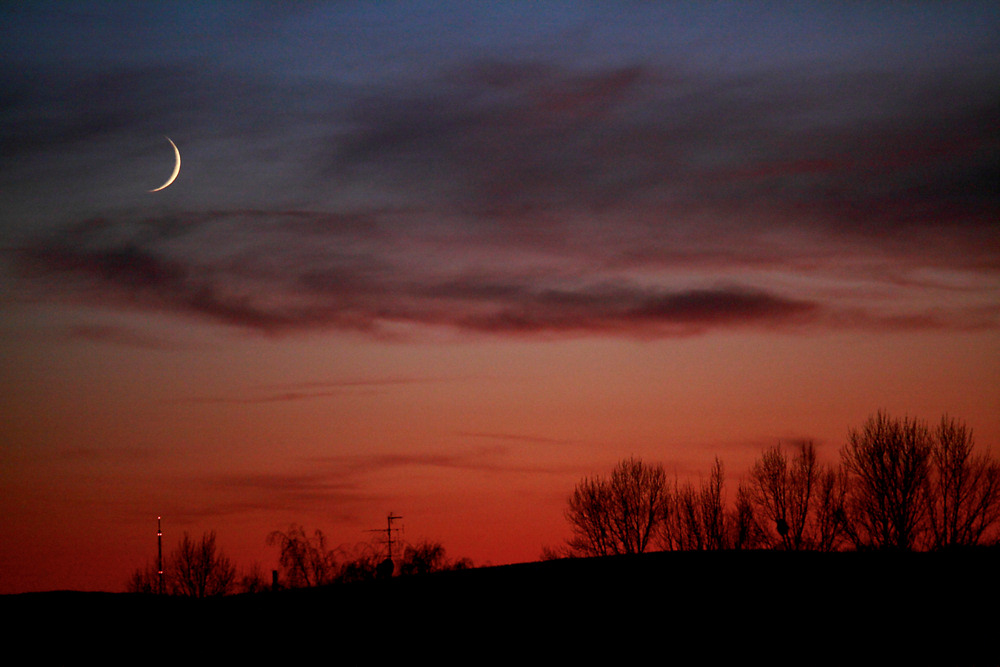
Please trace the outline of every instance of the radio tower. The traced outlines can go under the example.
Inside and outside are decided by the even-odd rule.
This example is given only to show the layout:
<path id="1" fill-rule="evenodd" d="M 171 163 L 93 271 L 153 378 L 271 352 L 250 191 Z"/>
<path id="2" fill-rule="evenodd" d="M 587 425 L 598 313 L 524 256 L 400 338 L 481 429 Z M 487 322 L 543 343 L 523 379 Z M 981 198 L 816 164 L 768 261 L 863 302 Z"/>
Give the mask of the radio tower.
<path id="1" fill-rule="evenodd" d="M 158 573 L 158 592 L 161 596 L 164 593 L 163 570 L 162 541 L 161 518 L 159 515 L 157 518 L 158 524 L 157 536 L 158 540 L 158 561 L 157 565 Z"/>

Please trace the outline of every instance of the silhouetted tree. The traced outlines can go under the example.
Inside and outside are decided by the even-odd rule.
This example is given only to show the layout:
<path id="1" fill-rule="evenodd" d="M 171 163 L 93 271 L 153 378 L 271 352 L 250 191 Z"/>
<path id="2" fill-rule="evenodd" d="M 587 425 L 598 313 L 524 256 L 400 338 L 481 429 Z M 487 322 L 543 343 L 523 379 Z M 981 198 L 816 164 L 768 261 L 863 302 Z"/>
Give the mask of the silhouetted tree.
<path id="1" fill-rule="evenodd" d="M 933 548 L 979 545 L 993 528 L 1000 524 L 1000 465 L 990 458 L 989 454 L 973 455 L 974 443 L 972 430 L 963 422 L 944 416 L 935 431 L 931 458 L 932 462 L 931 489 L 929 496 L 929 514 Z"/>
<path id="2" fill-rule="evenodd" d="M 708 480 L 702 484 L 699 495 L 700 511 L 706 550 L 720 550 L 728 547 L 728 536 L 727 515 L 725 509 L 724 484 L 724 474 L 723 465 L 720 459 L 716 457 Z"/>
<path id="3" fill-rule="evenodd" d="M 147 564 L 145 566 L 138 568 L 132 572 L 126 584 L 126 591 L 130 593 L 139 593 L 150 594 L 159 592 L 159 571 L 155 564 Z"/>
<path id="4" fill-rule="evenodd" d="M 758 518 L 752 492 L 746 484 L 740 484 L 737 490 L 736 504 L 732 514 L 731 527 L 731 549 L 755 549 L 767 544 L 767 535 Z"/>
<path id="5" fill-rule="evenodd" d="M 161 593 L 193 597 L 205 597 L 230 594 L 237 589 L 237 576 L 236 569 L 231 560 L 217 548 L 215 532 L 204 533 L 200 541 L 195 541 L 185 532 L 176 549 L 164 559 L 161 590 L 161 574 L 154 563 L 134 570 L 126 584 L 126 591 L 134 593 Z"/>
<path id="6" fill-rule="evenodd" d="M 636 457 L 620 461 L 608 478 L 598 477 L 586 478 L 577 485 L 570 499 L 566 516 L 572 527 L 574 536 L 567 542 L 575 554 L 593 556 L 644 552 L 650 547 L 657 525 L 662 519 L 669 491 L 662 466 L 646 464 Z"/>
<path id="7" fill-rule="evenodd" d="M 333 582 L 337 574 L 337 561 L 335 552 L 327 548 L 326 539 L 320 530 L 315 530 L 312 536 L 307 536 L 302 526 L 292 524 L 286 532 L 274 531 L 267 536 L 268 546 L 280 546 L 279 562 L 283 570 L 286 585 L 295 588 L 317 586 Z"/>
<path id="8" fill-rule="evenodd" d="M 558 560 L 567 558 L 571 558 L 575 555 L 573 549 L 567 544 L 562 544 L 555 547 L 543 545 L 539 560 L 544 561 Z"/>
<path id="9" fill-rule="evenodd" d="M 678 488 L 676 479 L 673 496 L 662 524 L 666 530 L 665 547 L 674 550 L 686 551 L 695 550 L 700 551 L 705 549 L 707 541 L 704 530 L 699 499 L 699 493 L 690 481 Z"/>
<path id="10" fill-rule="evenodd" d="M 354 547 L 352 554 L 341 548 L 343 560 L 336 577 L 336 582 L 347 583 L 362 581 L 370 581 L 376 578 L 379 564 L 384 560 L 371 544 L 363 543 Z"/>
<path id="11" fill-rule="evenodd" d="M 234 591 L 236 582 L 236 570 L 231 560 L 217 549 L 215 531 L 204 534 L 199 542 L 195 541 L 185 532 L 177 548 L 168 561 L 172 591 L 179 595 L 200 598 L 225 595 Z"/>
<path id="12" fill-rule="evenodd" d="M 444 569 L 446 565 L 445 548 L 438 542 L 425 542 L 415 545 L 407 545 L 401 558 L 399 572 L 401 574 L 424 574 Z"/>
<path id="13" fill-rule="evenodd" d="M 255 562 L 249 569 L 242 573 L 237 586 L 237 590 L 241 593 L 259 593 L 270 589 L 270 583 L 264 573 L 259 563 Z"/>
<path id="14" fill-rule="evenodd" d="M 861 429 L 850 431 L 847 445 L 842 450 L 843 465 L 850 476 L 849 509 L 850 535 L 859 548 L 910 550 L 918 546 L 928 513 L 928 493 L 932 440 L 928 427 L 917 420 L 892 418 L 880 411 L 868 419 Z"/>
<path id="15" fill-rule="evenodd" d="M 768 450 L 755 462 L 750 472 L 750 488 L 754 502 L 768 526 L 772 527 L 774 531 L 768 531 L 772 541 L 786 550 L 799 550 L 813 547 L 817 542 L 811 534 L 809 522 L 815 512 L 815 497 L 821 472 L 816 460 L 815 449 L 812 442 L 806 441 L 798 444 L 797 450 L 790 462 L 779 444 Z"/>
<path id="16" fill-rule="evenodd" d="M 827 552 L 839 549 L 847 535 L 847 521 L 846 506 L 848 490 L 848 478 L 842 467 L 825 467 L 819 477 L 818 494 L 815 504 L 814 529 L 814 548 L 820 551 Z"/>
<path id="17" fill-rule="evenodd" d="M 810 441 L 799 442 L 793 456 L 789 459 L 779 444 L 763 453 L 750 470 L 748 485 L 752 500 L 768 544 L 788 550 L 810 550 L 832 551 L 840 545 L 844 538 L 845 522 L 844 506 L 848 482 L 841 468 L 820 465 L 817 461 L 814 444 Z"/>
<path id="18" fill-rule="evenodd" d="M 466 569 L 472 567 L 472 561 L 465 558 L 450 561 L 447 557 L 445 549 L 440 542 L 424 541 L 415 545 L 407 545 L 400 560 L 399 575 L 424 574 L 434 572 L 461 569 Z"/>
<path id="19" fill-rule="evenodd" d="M 666 550 L 689 551 L 715 550 L 733 548 L 739 539 L 742 547 L 747 547 L 754 535 L 745 504 L 741 509 L 739 502 L 733 511 L 728 511 L 724 490 L 724 467 L 720 459 L 716 457 L 708 479 L 701 482 L 697 487 L 691 482 L 681 484 L 675 479 L 674 489 L 663 504 L 663 512 L 657 526 L 657 539 L 660 546 Z M 741 527 L 745 532 L 740 534 L 739 520 L 747 522 Z"/>

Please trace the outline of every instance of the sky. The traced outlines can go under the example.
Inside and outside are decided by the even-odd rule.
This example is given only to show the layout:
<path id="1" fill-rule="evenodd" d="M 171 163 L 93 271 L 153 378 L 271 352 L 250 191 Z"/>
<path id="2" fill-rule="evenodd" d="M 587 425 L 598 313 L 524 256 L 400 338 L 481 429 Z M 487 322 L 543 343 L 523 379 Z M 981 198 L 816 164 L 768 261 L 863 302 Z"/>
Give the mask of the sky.
<path id="1" fill-rule="evenodd" d="M 162 516 L 166 551 L 183 535 L 216 531 L 219 545 L 240 567 L 278 567 L 266 534 L 296 524 L 323 531 L 332 545 L 372 541 L 394 511 L 404 540 L 440 540 L 449 555 L 488 565 L 532 561 L 570 536 L 564 513 L 573 485 L 631 455 L 662 465 L 673 479 L 698 480 L 721 458 L 730 500 L 747 469 L 766 447 L 811 438 L 824 462 L 835 463 L 849 432 L 878 410 L 935 421 L 946 413 L 972 426 L 978 448 L 1000 450 L 1000 8 L 996 3 L 629 2 L 143 2 L 5 3 L 0 10 L 0 528 L 0 593 L 61 589 L 122 591 L 132 570 L 156 559 L 156 516 Z M 174 166 L 170 137 L 182 156 L 177 180 L 157 193 Z"/>

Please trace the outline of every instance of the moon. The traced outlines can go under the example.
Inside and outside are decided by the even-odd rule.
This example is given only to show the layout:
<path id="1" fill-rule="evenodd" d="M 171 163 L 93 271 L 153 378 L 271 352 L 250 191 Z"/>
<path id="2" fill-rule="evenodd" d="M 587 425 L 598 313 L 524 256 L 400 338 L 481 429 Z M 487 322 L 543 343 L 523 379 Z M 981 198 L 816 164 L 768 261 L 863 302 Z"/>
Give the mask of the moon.
<path id="1" fill-rule="evenodd" d="M 160 191 L 171 185 L 177 177 L 180 170 L 181 160 L 179 151 L 176 145 L 169 137 L 165 137 L 173 148 L 175 155 L 175 165 L 172 173 L 165 183 L 159 187 L 148 191 L 151 193 Z"/>

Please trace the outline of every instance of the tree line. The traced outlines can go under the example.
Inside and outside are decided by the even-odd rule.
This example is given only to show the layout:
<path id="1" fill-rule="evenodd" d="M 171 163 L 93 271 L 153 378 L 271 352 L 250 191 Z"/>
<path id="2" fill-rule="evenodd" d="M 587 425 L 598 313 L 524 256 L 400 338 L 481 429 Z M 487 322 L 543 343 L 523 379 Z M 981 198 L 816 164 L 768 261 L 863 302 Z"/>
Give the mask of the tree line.
<path id="1" fill-rule="evenodd" d="M 608 476 L 585 477 L 573 490 L 565 513 L 573 534 L 561 548 L 543 550 L 542 559 L 641 553 L 655 549 L 680 551 L 770 549 L 793 551 L 882 550 L 929 550 L 1000 543 L 1000 464 L 987 452 L 976 453 L 972 430 L 963 422 L 944 415 L 933 429 L 921 420 L 876 413 L 858 429 L 850 429 L 837 464 L 820 464 L 812 441 L 800 441 L 787 448 L 779 443 L 763 452 L 737 487 L 734 502 L 728 503 L 723 463 L 717 456 L 707 478 L 698 483 L 670 481 L 663 467 L 633 457 L 620 461 Z M 474 567 L 469 558 L 449 559 L 441 542 L 429 541 L 405 545 L 396 561 L 387 561 L 371 543 L 331 548 L 324 533 L 293 524 L 286 530 L 269 533 L 266 543 L 279 549 L 278 581 L 267 579 L 258 564 L 241 572 L 217 545 L 214 530 L 197 540 L 185 533 L 174 551 L 164 560 L 162 572 L 155 564 L 136 569 L 127 582 L 127 591 L 199 597 L 258 592 L 275 588 L 301 588 Z"/>
<path id="2" fill-rule="evenodd" d="M 363 543 L 350 547 L 329 548 L 326 536 L 318 529 L 309 534 L 301 525 L 292 524 L 287 530 L 269 533 L 266 544 L 279 548 L 279 568 L 276 581 L 267 579 L 258 563 L 245 571 L 239 571 L 232 561 L 217 545 L 215 531 L 204 533 L 200 540 L 195 540 L 185 531 L 176 548 L 164 559 L 162 571 L 157 564 L 148 564 L 133 571 L 126 584 L 126 591 L 134 593 L 162 594 L 201 598 L 243 593 L 256 593 L 277 588 L 300 588 L 370 580 L 395 574 L 403 576 L 474 567 L 468 558 L 449 559 L 441 542 L 429 540 L 403 546 L 401 554 L 395 562 L 381 555 L 373 544 Z"/>
<path id="3" fill-rule="evenodd" d="M 589 556 L 641 553 L 652 549 L 675 550 L 766 549 L 830 551 L 841 550 L 927 550 L 1000 543 L 1000 465 L 988 452 L 976 453 L 972 431 L 965 423 L 945 415 L 933 429 L 919 419 L 893 417 L 880 411 L 858 428 L 850 430 L 837 465 L 820 465 L 812 441 L 797 442 L 788 451 L 779 444 L 763 452 L 737 487 L 734 503 L 727 503 L 723 463 L 717 457 L 708 477 L 699 483 L 669 481 L 663 466 L 632 457 L 619 462 L 609 475 L 584 478 L 570 496 L 566 516 L 573 534 L 560 549 L 547 549 L 542 557 Z"/>

